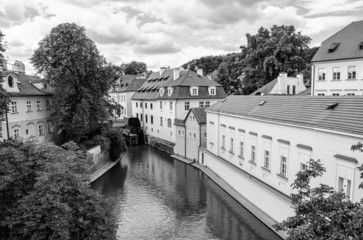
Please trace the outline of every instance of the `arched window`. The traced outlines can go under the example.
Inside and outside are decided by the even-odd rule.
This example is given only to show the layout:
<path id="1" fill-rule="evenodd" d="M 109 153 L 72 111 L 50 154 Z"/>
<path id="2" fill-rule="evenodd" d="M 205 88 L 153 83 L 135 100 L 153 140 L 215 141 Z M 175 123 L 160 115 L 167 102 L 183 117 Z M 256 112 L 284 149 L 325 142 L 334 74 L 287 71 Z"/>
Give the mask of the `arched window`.
<path id="1" fill-rule="evenodd" d="M 41 121 L 39 124 L 38 122 L 38 132 L 40 136 L 43 135 L 44 135 L 44 125 Z"/>
<path id="2" fill-rule="evenodd" d="M 9 76 L 8 79 L 8 86 L 12 88 L 13 86 L 14 88 L 14 80 L 12 76 Z"/>

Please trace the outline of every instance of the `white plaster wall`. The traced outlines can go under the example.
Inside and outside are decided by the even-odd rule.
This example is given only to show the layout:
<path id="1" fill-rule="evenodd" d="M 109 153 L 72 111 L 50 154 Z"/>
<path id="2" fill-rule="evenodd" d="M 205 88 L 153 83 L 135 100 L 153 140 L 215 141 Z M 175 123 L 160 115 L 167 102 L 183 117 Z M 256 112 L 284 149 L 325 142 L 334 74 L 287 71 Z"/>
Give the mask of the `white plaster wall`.
<path id="1" fill-rule="evenodd" d="M 281 82 L 277 82 L 271 91 L 270 94 L 287 94 L 287 85 L 291 86 L 290 87 L 290 94 L 294 93 L 293 92 L 293 86 L 296 86 L 296 90 L 295 94 L 299 94 L 301 92 L 306 90 L 306 88 L 304 84 L 303 83 L 299 83 L 299 79 L 294 77 L 287 77 L 285 80 L 280 83 Z"/>
<path id="2" fill-rule="evenodd" d="M 200 127 L 193 113 L 194 112 L 191 112 L 185 122 L 186 128 L 186 158 L 193 160 L 197 160 L 198 158 L 198 152 L 200 145 Z M 194 135 L 195 133 L 195 137 L 194 139 Z"/>
<path id="3" fill-rule="evenodd" d="M 183 126 L 175 126 L 176 132 L 176 140 L 174 148 L 174 153 L 183 157 L 185 157 L 185 143 L 186 139 L 185 132 L 185 127 Z M 180 130 L 180 134 L 179 136 L 179 132 Z"/>
<path id="4" fill-rule="evenodd" d="M 175 143 L 175 133 L 176 135 L 174 121 L 176 114 L 177 111 L 176 106 L 176 100 L 163 100 L 162 103 L 162 109 L 159 110 L 160 114 L 159 116 L 163 118 L 163 125 L 161 128 L 160 126 L 159 137 L 164 140 Z M 172 124 L 170 128 L 168 126 L 168 119 L 171 119 L 171 124 Z M 170 103 L 172 103 L 172 110 L 170 110 Z M 160 101 L 158 101 L 159 109 L 160 107 Z"/>
<path id="5" fill-rule="evenodd" d="M 320 62 L 314 63 L 314 77 L 315 81 L 314 94 L 323 93 L 326 95 L 331 95 L 334 93 L 338 93 L 341 95 L 345 95 L 348 93 L 355 93 L 355 95 L 363 95 L 363 61 L 361 58 L 356 60 L 345 60 L 324 62 Z M 348 80 L 348 66 L 356 66 L 356 80 Z M 326 76 L 325 81 L 318 81 L 318 68 L 325 68 L 326 72 Z M 340 67 L 340 76 L 341 80 L 333 80 L 333 67 Z"/>

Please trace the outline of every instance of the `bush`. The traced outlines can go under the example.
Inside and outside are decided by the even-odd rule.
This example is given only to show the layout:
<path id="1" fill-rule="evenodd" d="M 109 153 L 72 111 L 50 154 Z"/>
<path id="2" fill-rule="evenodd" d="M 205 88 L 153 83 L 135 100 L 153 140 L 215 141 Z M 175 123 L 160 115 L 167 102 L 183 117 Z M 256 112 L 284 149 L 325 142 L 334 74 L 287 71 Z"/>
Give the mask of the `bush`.
<path id="1" fill-rule="evenodd" d="M 109 155 L 110 153 L 110 160 L 113 161 L 117 160 L 120 157 L 121 153 L 125 151 L 125 146 L 123 138 L 121 132 L 115 129 L 110 129 L 106 134 L 106 135 L 110 142 Z"/>

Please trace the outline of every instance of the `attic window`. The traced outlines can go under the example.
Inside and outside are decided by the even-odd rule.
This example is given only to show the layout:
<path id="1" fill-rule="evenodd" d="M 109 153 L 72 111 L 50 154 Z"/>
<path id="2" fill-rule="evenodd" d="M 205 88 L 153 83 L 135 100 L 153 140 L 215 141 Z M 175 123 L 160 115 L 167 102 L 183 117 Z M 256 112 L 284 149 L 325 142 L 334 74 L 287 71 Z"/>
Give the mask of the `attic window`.
<path id="1" fill-rule="evenodd" d="M 335 104 L 328 105 L 326 108 L 326 110 L 333 110 L 340 104 L 338 103 L 333 103 Z"/>
<path id="2" fill-rule="evenodd" d="M 329 54 L 330 53 L 334 52 L 339 45 L 341 43 L 333 43 L 333 45 L 332 43 L 328 49 Z"/>
<path id="3" fill-rule="evenodd" d="M 262 106 L 267 102 L 265 101 L 266 100 L 262 101 L 257 105 Z"/>
<path id="4" fill-rule="evenodd" d="M 12 76 L 9 76 L 8 79 L 8 86 L 12 88 L 13 86 L 14 88 L 14 81 Z"/>
<path id="5" fill-rule="evenodd" d="M 363 40 L 359 45 L 359 49 L 362 50 L 363 50 Z"/>

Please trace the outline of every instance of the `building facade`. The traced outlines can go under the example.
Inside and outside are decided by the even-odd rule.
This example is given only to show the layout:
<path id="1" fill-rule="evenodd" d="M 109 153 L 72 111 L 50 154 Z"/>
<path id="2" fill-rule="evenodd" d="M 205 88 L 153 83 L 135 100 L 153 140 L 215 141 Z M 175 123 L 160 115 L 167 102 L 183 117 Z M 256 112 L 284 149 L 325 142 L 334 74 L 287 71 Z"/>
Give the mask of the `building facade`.
<path id="1" fill-rule="evenodd" d="M 298 171 L 306 168 L 308 159 L 320 159 L 327 171 L 321 178 L 313 180 L 312 185 L 315 186 L 320 183 L 327 184 L 338 190 L 343 190 L 352 201 L 359 201 L 363 197 L 363 193 L 358 189 L 361 181 L 358 168 L 363 162 L 363 157 L 361 153 L 351 151 L 351 146 L 363 140 L 363 131 L 359 123 L 363 117 L 363 97 L 342 97 L 338 100 L 334 97 L 299 97 L 287 98 L 283 96 L 229 96 L 226 100 L 207 109 L 207 148 L 200 148 L 198 161 L 213 171 L 221 177 L 238 192 L 268 215 L 277 221 L 281 221 L 292 215 L 290 195 L 292 191 L 291 186 Z"/>
<path id="2" fill-rule="evenodd" d="M 363 95 L 363 40 L 362 36 L 363 26 L 363 21 L 358 21 L 350 24 L 324 41 L 312 60 L 312 94 L 317 96 Z"/>
<path id="3" fill-rule="evenodd" d="M 287 73 L 280 73 L 278 77 L 269 83 L 262 87 L 257 90 L 251 94 L 249 95 L 294 95 L 299 94 L 305 91 L 306 91 L 306 87 L 304 83 L 303 76 L 303 74 L 299 74 L 295 77 L 289 77 L 288 78 Z"/>
<path id="4" fill-rule="evenodd" d="M 54 131 L 54 124 L 51 115 L 53 111 L 52 108 L 52 95 L 43 80 L 35 76 L 26 75 L 23 71 L 12 71 L 2 70 L 3 80 L 2 86 L 10 97 L 10 103 L 9 108 L 10 110 L 1 125 L 1 135 L 0 140 L 10 139 L 33 139 L 39 142 L 42 142 L 52 140 Z"/>

